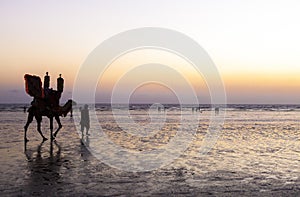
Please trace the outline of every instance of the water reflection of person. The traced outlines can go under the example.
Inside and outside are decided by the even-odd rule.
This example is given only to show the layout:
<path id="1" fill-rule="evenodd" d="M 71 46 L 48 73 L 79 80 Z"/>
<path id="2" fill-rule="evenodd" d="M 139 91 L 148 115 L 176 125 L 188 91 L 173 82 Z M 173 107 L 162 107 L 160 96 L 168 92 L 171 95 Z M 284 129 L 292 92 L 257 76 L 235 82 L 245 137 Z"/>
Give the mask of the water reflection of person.
<path id="1" fill-rule="evenodd" d="M 86 128 L 86 135 L 88 135 L 88 133 L 90 126 L 89 111 L 88 106 L 89 105 L 85 104 L 83 109 L 81 108 L 80 107 L 81 115 L 81 120 L 80 122 L 81 126 L 81 130 L 83 136 L 84 128 Z"/>
<path id="2" fill-rule="evenodd" d="M 83 161 L 88 161 L 90 156 L 90 152 L 89 152 L 88 148 L 90 144 L 89 136 L 87 134 L 86 136 L 82 135 L 81 137 L 80 144 L 80 155 Z M 84 167 L 89 164 L 84 162 L 82 165 L 84 165 L 81 167 Z"/>
<path id="3" fill-rule="evenodd" d="M 81 145 L 80 156 L 82 157 L 83 161 L 88 161 L 89 159 L 90 154 L 87 148 L 88 148 L 90 143 L 89 137 L 88 135 L 84 136 L 82 133 L 81 140 Z M 85 163 L 84 165 L 86 165 Z"/>
<path id="4" fill-rule="evenodd" d="M 81 145 L 86 145 L 84 146 L 89 147 L 90 142 L 89 135 L 84 136 L 83 134 L 81 137 Z"/>

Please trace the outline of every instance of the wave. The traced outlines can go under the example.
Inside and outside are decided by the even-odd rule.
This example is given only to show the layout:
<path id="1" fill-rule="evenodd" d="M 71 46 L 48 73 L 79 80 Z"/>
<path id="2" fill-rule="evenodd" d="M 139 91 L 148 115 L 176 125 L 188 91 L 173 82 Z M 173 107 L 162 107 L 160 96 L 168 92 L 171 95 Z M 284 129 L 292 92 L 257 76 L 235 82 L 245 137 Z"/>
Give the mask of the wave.
<path id="1" fill-rule="evenodd" d="M 300 105 L 292 104 L 275 104 L 277 105 L 271 104 L 228 104 L 225 106 L 220 105 L 202 104 L 197 105 L 187 104 L 182 105 L 178 104 L 162 104 L 161 108 L 166 110 L 179 111 L 187 111 L 198 108 L 202 111 L 210 111 L 216 109 L 214 108 L 226 109 L 226 111 L 286 111 L 284 112 L 291 111 L 300 111 Z M 148 110 L 153 104 L 124 104 L 112 105 L 108 103 L 98 103 L 94 106 L 96 111 L 111 111 L 112 107 L 115 109 L 126 110 L 134 110 L 139 111 Z M 30 108 L 30 104 L 0 104 L 0 112 L 20 112 L 24 111 L 24 106 L 27 110 L 29 106 Z M 78 108 L 84 104 L 80 104 L 75 107 Z"/>

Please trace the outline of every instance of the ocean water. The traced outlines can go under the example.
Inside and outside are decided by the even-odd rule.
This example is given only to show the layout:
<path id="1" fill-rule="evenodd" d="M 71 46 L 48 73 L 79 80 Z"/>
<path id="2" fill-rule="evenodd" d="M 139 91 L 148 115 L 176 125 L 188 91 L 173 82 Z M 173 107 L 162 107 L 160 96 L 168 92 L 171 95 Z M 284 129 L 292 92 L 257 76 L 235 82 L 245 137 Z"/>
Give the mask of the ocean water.
<path id="1" fill-rule="evenodd" d="M 182 121 L 188 124 L 196 113 L 199 118 L 195 132 L 189 142 L 186 150 L 168 164 L 150 171 L 137 171 L 133 172 L 115 167 L 106 162 L 106 158 L 99 159 L 95 153 L 95 149 L 103 151 L 109 160 L 117 164 L 123 161 L 122 166 L 130 165 L 130 161 L 119 160 L 123 155 L 117 157 L 112 148 L 102 143 L 97 134 L 97 128 L 91 128 L 90 135 L 81 136 L 77 129 L 78 109 L 80 105 L 74 107 L 74 117 L 67 116 L 61 118 L 63 126 L 55 141 L 41 142 L 41 138 L 37 132 L 35 120 L 30 126 L 28 132 L 29 142 L 25 145 L 23 139 L 23 127 L 26 121 L 27 113 L 23 113 L 23 104 L 13 105 L 0 105 L 0 129 L 1 133 L 0 158 L 1 169 L 0 186 L 1 196 L 31 196 L 46 195 L 51 196 L 93 195 L 114 196 L 127 195 L 164 196 L 169 195 L 196 196 L 201 195 L 232 196 L 245 195 L 280 196 L 284 195 L 293 196 L 300 195 L 300 105 L 227 105 L 224 125 L 216 143 L 206 155 L 200 155 L 199 151 L 203 145 L 205 136 L 208 131 L 211 116 L 217 116 L 210 105 L 200 105 L 201 111 L 192 111 L 192 106 L 165 105 L 165 110 L 157 111 L 153 110 L 154 117 L 164 117 L 164 122 L 153 135 L 145 136 L 135 136 L 141 129 L 151 123 L 151 115 L 148 110 L 151 105 L 135 104 L 128 106 L 120 106 L 115 115 L 125 126 L 127 131 L 118 125 L 109 105 L 98 103 L 95 107 L 97 118 L 107 139 L 125 150 L 137 153 L 154 150 L 158 148 L 167 146 L 175 136 Z M 42 130 L 45 136 L 50 136 L 49 121 L 44 116 L 42 124 Z M 128 110 L 134 124 L 126 123 L 128 114 L 121 113 Z M 137 165 L 146 165 L 141 161 Z M 225 109 L 221 108 L 221 114 Z"/>

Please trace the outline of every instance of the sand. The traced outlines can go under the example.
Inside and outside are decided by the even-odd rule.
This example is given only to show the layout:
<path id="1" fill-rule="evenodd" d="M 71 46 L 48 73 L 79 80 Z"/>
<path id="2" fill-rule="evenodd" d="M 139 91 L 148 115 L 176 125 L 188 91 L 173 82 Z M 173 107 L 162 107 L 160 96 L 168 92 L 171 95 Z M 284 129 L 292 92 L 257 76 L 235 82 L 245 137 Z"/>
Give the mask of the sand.
<path id="1" fill-rule="evenodd" d="M 55 141 L 47 141 L 41 144 L 41 138 L 35 130 L 36 125 L 34 122 L 30 127 L 28 133 L 29 142 L 25 145 L 23 139 L 23 128 L 26 116 L 22 111 L 1 111 L 0 116 L 0 128 L 2 140 L 0 148 L 1 154 L 0 158 L 1 168 L 0 188 L 1 196 L 134 196 L 219 196 L 295 196 L 300 195 L 300 141 L 299 112 L 272 112 L 250 111 L 236 111 L 228 112 L 222 134 L 213 148 L 206 156 L 199 156 L 197 152 L 202 143 L 203 136 L 209 124 L 205 119 L 205 112 L 197 130 L 197 134 L 192 144 L 184 154 L 166 166 L 152 171 L 144 172 L 129 172 L 111 167 L 95 157 L 82 142 L 81 136 L 77 134 L 73 119 L 69 117 L 62 118 L 63 127 Z M 137 143 L 137 139 L 127 139 L 122 131 L 114 126 L 107 112 L 99 111 L 104 130 L 115 142 L 128 148 L 141 148 L 142 142 Z M 49 137 L 49 121 L 44 118 L 42 130 L 45 135 Z M 83 141 L 92 143 L 96 141 L 92 135 L 83 137 Z M 149 143 L 154 141 L 148 140 L 144 148 L 149 148 Z M 168 128 L 172 128 L 175 122 L 171 122 Z"/>

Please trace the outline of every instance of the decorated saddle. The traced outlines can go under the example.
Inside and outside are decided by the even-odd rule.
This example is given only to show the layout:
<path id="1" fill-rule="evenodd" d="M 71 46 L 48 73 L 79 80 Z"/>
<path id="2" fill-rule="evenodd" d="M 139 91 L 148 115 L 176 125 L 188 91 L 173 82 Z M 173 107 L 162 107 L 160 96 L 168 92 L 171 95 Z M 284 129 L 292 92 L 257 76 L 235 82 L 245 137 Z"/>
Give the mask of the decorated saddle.
<path id="1" fill-rule="evenodd" d="M 62 91 L 58 91 L 48 88 L 49 87 L 42 88 L 42 85 L 41 78 L 38 76 L 27 74 L 26 73 L 24 77 L 25 83 L 25 87 L 26 93 L 33 97 L 34 97 L 34 101 L 35 105 L 46 105 L 46 107 L 54 108 L 59 106 L 59 101 L 61 97 Z"/>

